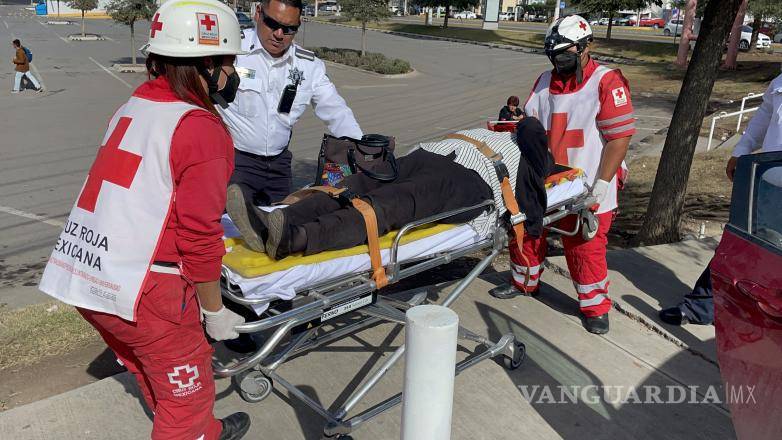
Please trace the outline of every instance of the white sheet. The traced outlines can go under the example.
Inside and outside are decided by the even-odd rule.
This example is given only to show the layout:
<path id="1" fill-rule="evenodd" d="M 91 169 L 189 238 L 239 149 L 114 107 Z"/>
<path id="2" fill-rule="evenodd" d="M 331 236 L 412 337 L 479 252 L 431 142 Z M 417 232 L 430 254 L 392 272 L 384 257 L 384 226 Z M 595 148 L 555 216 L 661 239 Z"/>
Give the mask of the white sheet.
<path id="1" fill-rule="evenodd" d="M 254 278 L 244 278 L 224 265 L 221 273 L 229 283 L 239 286 L 245 298 L 274 300 L 275 299 L 293 299 L 296 289 L 319 282 L 353 273 L 358 273 L 369 270 L 371 266 L 368 253 L 318 263 L 296 266 L 286 270 Z M 458 249 L 475 243 L 483 238 L 470 225 L 461 225 L 452 229 L 399 247 L 399 261 L 432 255 L 442 252 Z M 584 178 L 557 185 L 547 191 L 548 205 L 552 206 L 566 200 L 575 198 L 587 191 Z M 222 221 L 226 237 L 235 237 L 240 235 L 226 214 Z M 390 256 L 390 250 L 381 250 L 382 262 L 387 265 Z M 267 305 L 259 305 L 252 307 L 259 314 L 266 310 Z"/>

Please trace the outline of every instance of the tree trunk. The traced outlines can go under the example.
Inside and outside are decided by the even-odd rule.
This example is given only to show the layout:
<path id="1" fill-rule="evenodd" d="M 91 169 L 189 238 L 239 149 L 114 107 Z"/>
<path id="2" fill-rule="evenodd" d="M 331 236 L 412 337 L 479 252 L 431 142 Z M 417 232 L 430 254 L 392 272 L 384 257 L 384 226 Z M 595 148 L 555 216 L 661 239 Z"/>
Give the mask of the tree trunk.
<path id="1" fill-rule="evenodd" d="M 407 16 L 408 14 L 408 0 L 404 0 L 403 7 L 402 16 Z"/>
<path id="2" fill-rule="evenodd" d="M 752 32 L 751 39 L 749 47 L 749 51 L 751 52 L 755 50 L 759 36 L 760 28 L 762 25 L 763 17 L 760 15 L 755 15 L 752 27 Z"/>
<path id="3" fill-rule="evenodd" d="M 698 137 L 708 101 L 716 79 L 724 42 L 733 20 L 743 0 L 710 0 L 706 7 L 698 39 L 699 42 L 695 49 L 681 88 L 658 168 L 652 193 L 642 226 L 635 240 L 636 244 L 650 245 L 676 241 L 680 239 L 679 228 L 692 161 Z"/>
<path id="4" fill-rule="evenodd" d="M 137 60 L 135 47 L 134 34 L 134 22 L 130 22 L 130 32 L 131 52 L 131 56 L 132 64 L 137 64 Z"/>
<path id="5" fill-rule="evenodd" d="M 687 0 L 684 20 L 683 25 L 682 37 L 679 44 L 677 59 L 674 63 L 680 67 L 685 67 L 687 64 L 690 42 L 693 38 L 693 25 L 697 7 L 697 0 Z"/>
<path id="6" fill-rule="evenodd" d="M 448 19 L 450 14 L 450 10 L 451 6 L 448 2 L 445 6 L 445 14 L 443 26 L 444 29 L 447 28 L 448 24 Z"/>
<path id="7" fill-rule="evenodd" d="M 366 22 L 362 22 L 362 38 L 361 53 L 361 57 L 367 56 L 366 55 Z"/>
<path id="8" fill-rule="evenodd" d="M 85 11 L 83 10 L 81 11 L 82 25 L 82 37 L 84 37 L 86 36 L 85 29 Z"/>
<path id="9" fill-rule="evenodd" d="M 735 70 L 737 66 L 737 58 L 739 45 L 741 37 L 741 27 L 743 24 L 748 4 L 748 0 L 743 0 L 737 13 L 731 30 L 730 39 L 728 43 L 728 50 L 726 58 L 722 68 L 729 70 Z"/>
<path id="10" fill-rule="evenodd" d="M 614 14 L 614 10 L 609 13 L 609 20 L 608 27 L 606 35 L 606 40 L 611 40 L 613 23 Z"/>

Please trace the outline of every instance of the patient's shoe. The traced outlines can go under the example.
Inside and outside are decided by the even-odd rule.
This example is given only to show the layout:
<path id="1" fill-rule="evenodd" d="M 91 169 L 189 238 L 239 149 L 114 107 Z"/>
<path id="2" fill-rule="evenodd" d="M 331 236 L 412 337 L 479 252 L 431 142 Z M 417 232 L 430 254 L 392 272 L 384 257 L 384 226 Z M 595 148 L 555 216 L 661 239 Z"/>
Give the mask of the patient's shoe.
<path id="1" fill-rule="evenodd" d="M 249 248 L 257 252 L 264 252 L 265 250 L 263 241 L 260 232 L 264 230 L 265 226 L 255 214 L 253 207 L 246 200 L 241 187 L 237 184 L 232 184 L 228 186 L 227 193 L 226 210 L 231 219 L 241 234 L 244 241 Z"/>
<path id="2" fill-rule="evenodd" d="M 591 333 L 596 334 L 605 334 L 609 332 L 609 317 L 608 313 L 599 316 L 589 317 L 583 317 L 583 324 L 586 330 Z"/>
<path id="3" fill-rule="evenodd" d="M 237 412 L 226 417 L 220 420 L 222 424 L 222 431 L 219 438 L 221 440 L 238 440 L 244 437 L 244 436 L 249 430 L 251 422 L 249 415 L 243 412 Z"/>
<path id="4" fill-rule="evenodd" d="M 520 296 L 538 297 L 541 288 L 537 287 L 533 290 L 529 292 L 524 291 L 519 289 L 512 284 L 507 285 L 501 286 L 494 288 L 489 291 L 490 295 L 496 298 L 501 299 L 511 299 Z"/>

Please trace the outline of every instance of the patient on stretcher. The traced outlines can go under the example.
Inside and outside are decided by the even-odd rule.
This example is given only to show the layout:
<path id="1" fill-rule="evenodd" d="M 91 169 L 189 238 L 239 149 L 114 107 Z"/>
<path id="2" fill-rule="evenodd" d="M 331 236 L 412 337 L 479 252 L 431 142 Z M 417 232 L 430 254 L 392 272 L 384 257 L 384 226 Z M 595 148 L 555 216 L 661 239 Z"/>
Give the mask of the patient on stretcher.
<path id="1" fill-rule="evenodd" d="M 397 159 L 398 177 L 390 182 L 379 181 L 361 173 L 348 176 L 338 185 L 371 205 L 377 220 L 377 234 L 382 235 L 400 228 L 408 223 L 445 212 L 476 205 L 490 199 L 501 200 L 498 176 L 486 152 L 479 152 L 474 143 L 458 138 L 423 144 L 407 155 Z M 321 192 L 314 193 L 285 207 L 268 211 L 250 205 L 239 211 L 239 218 L 232 219 L 250 248 L 277 260 L 298 252 L 308 255 L 325 251 L 350 248 L 367 242 L 367 231 L 363 215 L 344 198 L 336 198 Z M 461 132 L 463 136 L 485 143 L 494 153 L 498 153 L 508 170 L 511 186 L 521 209 L 527 216 L 526 226 L 529 234 L 538 236 L 542 230 L 542 219 L 547 205 L 544 181 L 553 168 L 553 159 L 548 151 L 545 131 L 539 121 L 532 117 L 520 121 L 516 133 L 493 133 L 486 130 L 473 130 Z M 446 223 L 478 222 L 486 210 L 474 210 L 445 219 Z M 237 187 L 231 186 L 228 191 L 242 191 Z"/>

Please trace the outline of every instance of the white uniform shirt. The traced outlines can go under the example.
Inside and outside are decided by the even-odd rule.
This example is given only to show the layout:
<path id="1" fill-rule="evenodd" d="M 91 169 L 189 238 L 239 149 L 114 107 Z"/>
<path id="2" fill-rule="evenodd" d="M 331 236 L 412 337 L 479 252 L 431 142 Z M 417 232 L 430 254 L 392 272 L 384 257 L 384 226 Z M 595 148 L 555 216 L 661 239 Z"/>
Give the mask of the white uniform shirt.
<path id="1" fill-rule="evenodd" d="M 749 154 L 761 148 L 764 153 L 782 150 L 782 75 L 778 75 L 771 83 L 763 97 L 763 101 L 756 113 L 749 122 L 746 132 L 734 148 L 732 155 L 737 157 Z"/>
<path id="2" fill-rule="evenodd" d="M 288 145 L 293 127 L 305 110 L 307 105 L 312 104 L 316 116 L 327 123 L 330 133 L 337 137 L 346 136 L 361 138 L 362 132 L 351 110 L 326 74 L 324 62 L 294 43 L 280 58 L 274 58 L 263 48 L 255 31 L 249 28 L 243 32 L 242 48 L 249 54 L 237 56 L 236 64 L 241 80 L 237 96 L 227 109 L 218 108 L 231 132 L 236 148 L 242 151 L 265 156 L 273 156 L 282 153 Z M 293 82 L 289 77 L 294 70 L 303 76 L 289 114 L 281 114 L 277 110 L 284 88 Z"/>

